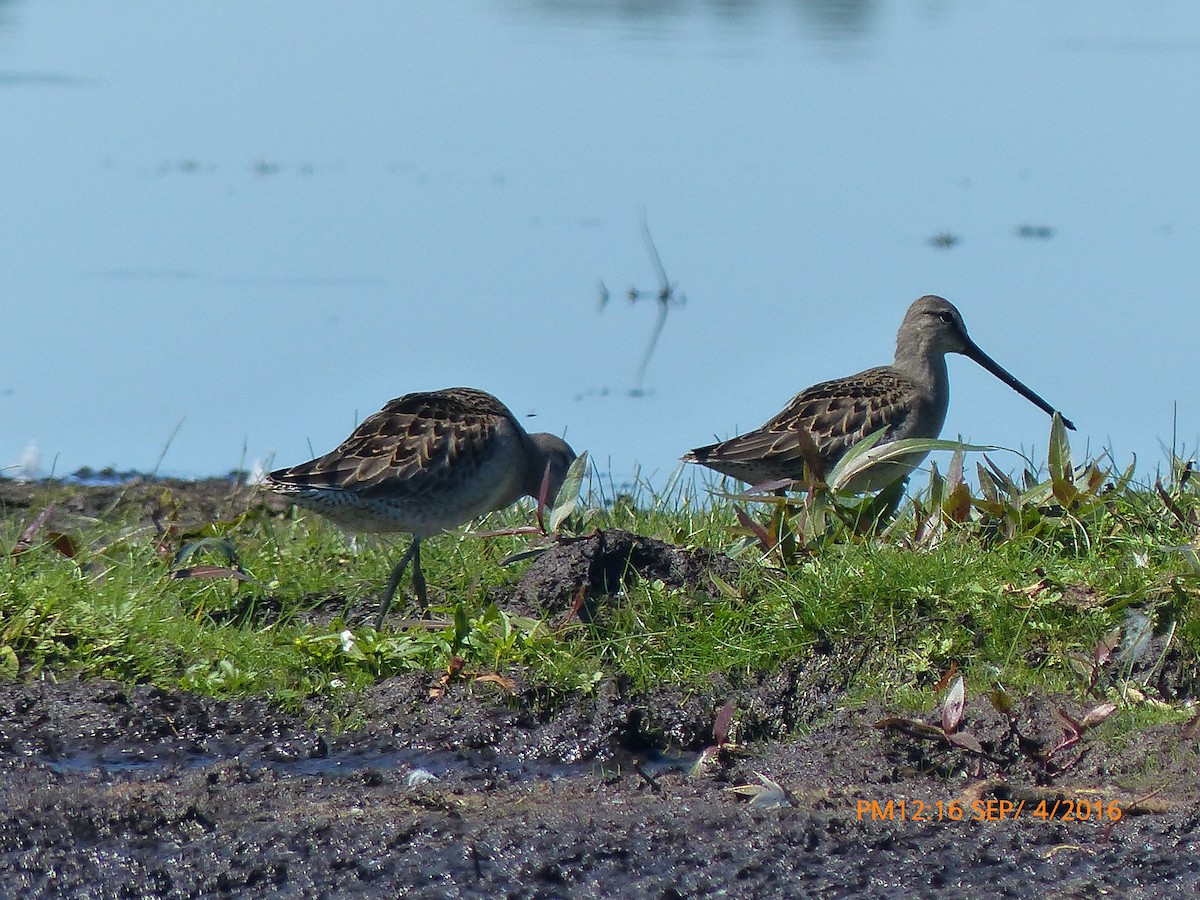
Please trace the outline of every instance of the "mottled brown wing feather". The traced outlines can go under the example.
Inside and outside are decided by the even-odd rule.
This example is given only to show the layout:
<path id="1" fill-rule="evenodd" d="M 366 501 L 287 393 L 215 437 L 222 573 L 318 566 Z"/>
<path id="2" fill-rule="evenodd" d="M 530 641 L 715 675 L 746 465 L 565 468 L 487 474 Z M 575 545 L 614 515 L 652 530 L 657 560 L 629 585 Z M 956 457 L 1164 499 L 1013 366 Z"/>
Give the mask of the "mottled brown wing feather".
<path id="1" fill-rule="evenodd" d="M 520 427 L 512 413 L 500 401 L 485 392 L 464 388 L 412 393 L 390 401 L 381 410 L 364 420 L 342 444 L 324 456 L 271 474 L 270 478 L 280 484 L 306 488 L 346 490 L 367 498 L 383 493 L 395 500 L 407 500 L 443 490 L 451 480 L 462 480 L 486 458 L 491 444 L 505 421 Z"/>
<path id="2" fill-rule="evenodd" d="M 813 439 L 826 474 L 848 449 L 866 436 L 886 427 L 885 439 L 901 426 L 912 410 L 913 385 L 890 367 L 879 367 L 850 377 L 817 384 L 796 395 L 783 410 L 759 428 L 735 438 L 695 450 L 688 456 L 700 463 L 739 462 L 763 474 L 769 470 L 773 477 L 800 477 L 804 461 L 801 442 L 796 433 L 803 428 Z"/>

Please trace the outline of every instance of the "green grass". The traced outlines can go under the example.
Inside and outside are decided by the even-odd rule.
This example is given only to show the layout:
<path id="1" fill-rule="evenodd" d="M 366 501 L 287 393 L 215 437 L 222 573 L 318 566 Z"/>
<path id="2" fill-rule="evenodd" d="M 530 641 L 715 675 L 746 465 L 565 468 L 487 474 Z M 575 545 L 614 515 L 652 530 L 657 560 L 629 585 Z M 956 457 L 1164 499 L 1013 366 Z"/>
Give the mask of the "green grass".
<path id="1" fill-rule="evenodd" d="M 273 516 L 258 510 L 165 541 L 132 515 L 103 518 L 73 534 L 75 557 L 65 556 L 48 531 L 39 532 L 27 552 L 11 554 L 30 517 L 0 517 L 0 678 L 98 676 L 216 695 L 264 695 L 288 704 L 319 695 L 341 695 L 400 672 L 448 670 L 457 657 L 466 673 L 511 674 L 552 694 L 592 689 L 607 676 L 625 674 L 641 687 L 698 683 L 717 673 L 748 676 L 815 653 L 852 658 L 846 685 L 852 694 L 881 697 L 900 706 L 929 705 L 932 690 L 953 666 L 965 674 L 972 690 L 1047 691 L 1097 697 L 1146 672 L 1154 659 L 1113 658 L 1093 677 L 1095 647 L 1119 628 L 1129 642 L 1129 610 L 1145 612 L 1171 655 L 1171 665 L 1193 668 L 1200 645 L 1200 566 L 1186 551 L 1200 532 L 1200 492 L 1182 476 L 1160 491 L 1108 473 L 1097 485 L 1090 464 L 1073 469 L 1059 452 L 1049 482 L 1000 483 L 994 497 L 978 488 L 965 516 L 953 475 L 903 504 L 897 517 L 871 529 L 850 526 L 849 500 L 831 495 L 791 505 L 795 541 L 768 552 L 739 522 L 733 502 L 682 482 L 657 495 L 644 488 L 616 497 L 595 488 L 576 511 L 575 524 L 624 528 L 688 547 L 705 546 L 737 557 L 741 576 L 705 590 L 680 590 L 641 580 L 603 606 L 594 621 L 559 627 L 509 614 L 488 600 L 515 584 L 528 561 L 504 567 L 504 558 L 528 546 L 530 537 L 447 534 L 425 542 L 423 559 L 443 628 L 349 628 L 335 613 L 348 600 L 377 597 L 404 542 L 349 541 L 316 514 Z M 228 566 L 234 558 L 249 579 L 171 577 L 178 566 Z M 530 510 L 518 508 L 489 518 L 479 529 L 529 524 Z M 769 530 L 774 516 L 769 505 L 742 505 Z M 938 539 L 919 535 L 921 519 L 939 522 Z M 336 610 L 325 626 L 309 613 L 317 607 Z M 65 489 L 46 486 L 46 499 Z"/>

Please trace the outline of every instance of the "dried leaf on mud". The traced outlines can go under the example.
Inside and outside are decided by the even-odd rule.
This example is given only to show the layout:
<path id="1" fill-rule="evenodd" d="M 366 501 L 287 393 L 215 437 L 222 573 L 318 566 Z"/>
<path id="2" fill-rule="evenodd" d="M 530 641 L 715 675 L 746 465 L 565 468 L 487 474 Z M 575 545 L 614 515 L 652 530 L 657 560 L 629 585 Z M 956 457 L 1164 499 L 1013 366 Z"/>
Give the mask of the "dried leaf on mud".
<path id="1" fill-rule="evenodd" d="M 961 724 L 965 706 L 965 686 L 963 677 L 959 675 L 953 683 L 943 704 L 941 713 L 942 729 L 948 736 L 954 734 Z"/>
<path id="2" fill-rule="evenodd" d="M 760 772 L 756 774 L 760 781 L 760 785 L 750 784 L 735 786 L 725 789 L 730 792 L 749 798 L 748 809 L 766 810 L 797 805 L 790 793 L 784 787 Z"/>

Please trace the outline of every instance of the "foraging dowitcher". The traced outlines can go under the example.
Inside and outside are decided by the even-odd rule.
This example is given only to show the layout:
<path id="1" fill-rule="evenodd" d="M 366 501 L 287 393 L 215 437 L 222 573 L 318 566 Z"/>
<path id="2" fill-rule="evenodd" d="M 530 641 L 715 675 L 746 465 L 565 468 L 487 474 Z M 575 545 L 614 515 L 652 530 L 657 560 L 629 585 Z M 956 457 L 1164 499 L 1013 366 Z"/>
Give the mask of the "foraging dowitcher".
<path id="1" fill-rule="evenodd" d="M 422 606 L 427 605 L 426 586 L 420 563 L 420 543 L 426 537 L 460 525 L 487 512 L 502 509 L 524 496 L 538 497 L 544 479 L 548 479 L 547 497 L 553 501 L 576 454 L 562 438 L 546 433 L 528 434 L 511 411 L 494 396 L 474 388 L 454 388 L 406 394 L 387 403 L 381 410 L 363 421 L 339 447 L 322 457 L 268 474 L 265 486 L 351 530 L 376 532 L 409 532 L 414 540 L 393 570 L 384 593 L 376 625 L 380 629 L 406 567 L 412 561 L 412 585 Z"/>
<path id="2" fill-rule="evenodd" d="M 802 431 L 812 438 L 824 476 L 855 443 L 884 428 L 883 443 L 909 438 L 937 438 L 943 425 L 949 401 L 949 382 L 945 354 L 953 352 L 967 356 L 1046 412 L 1054 414 L 1054 408 L 995 362 L 971 340 L 958 310 L 945 299 L 928 294 L 910 305 L 898 333 L 894 364 L 869 369 L 852 376 L 820 383 L 797 394 L 781 412 L 757 429 L 731 439 L 692 450 L 681 458 L 756 485 L 783 479 L 803 479 Z M 927 454 L 916 452 L 898 464 L 870 468 L 850 485 L 853 491 L 877 490 L 909 474 Z M 1064 425 L 1073 430 L 1075 425 L 1063 417 Z"/>

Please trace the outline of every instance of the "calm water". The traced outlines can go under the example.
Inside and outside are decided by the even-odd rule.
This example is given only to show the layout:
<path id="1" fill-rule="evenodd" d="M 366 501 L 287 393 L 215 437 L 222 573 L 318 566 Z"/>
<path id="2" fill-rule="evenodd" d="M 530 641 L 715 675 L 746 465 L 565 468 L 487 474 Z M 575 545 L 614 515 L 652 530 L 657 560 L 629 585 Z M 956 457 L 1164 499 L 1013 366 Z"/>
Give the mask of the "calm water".
<path id="1" fill-rule="evenodd" d="M 1079 424 L 1079 444 L 1160 465 L 1178 404 L 1179 441 L 1192 451 L 1200 434 L 1195 266 L 1200 229 L 1200 127 L 1189 100 L 1200 86 L 1200 6 L 1189 2 L 723 2 L 477 1 L 335 5 L 312 2 L 0 2 L 0 335 L 0 466 L 38 447 L 42 473 L 87 466 L 152 469 L 187 475 L 218 473 L 265 458 L 287 465 L 328 449 L 386 400 L 406 391 L 464 384 L 491 389 L 537 429 L 563 433 L 621 482 L 640 467 L 660 487 L 688 447 L 758 425 L 803 386 L 890 360 L 898 322 L 911 299 L 932 291 L 957 302 L 979 344 Z M 1043 452 L 1049 421 L 1040 412 L 965 359 L 951 359 L 954 394 L 944 435 Z M 630 396 L 657 314 L 653 298 L 630 304 L 628 288 L 658 289 L 641 231 L 643 210 L 669 276 L 687 302 L 671 308 L 638 396 Z"/>

